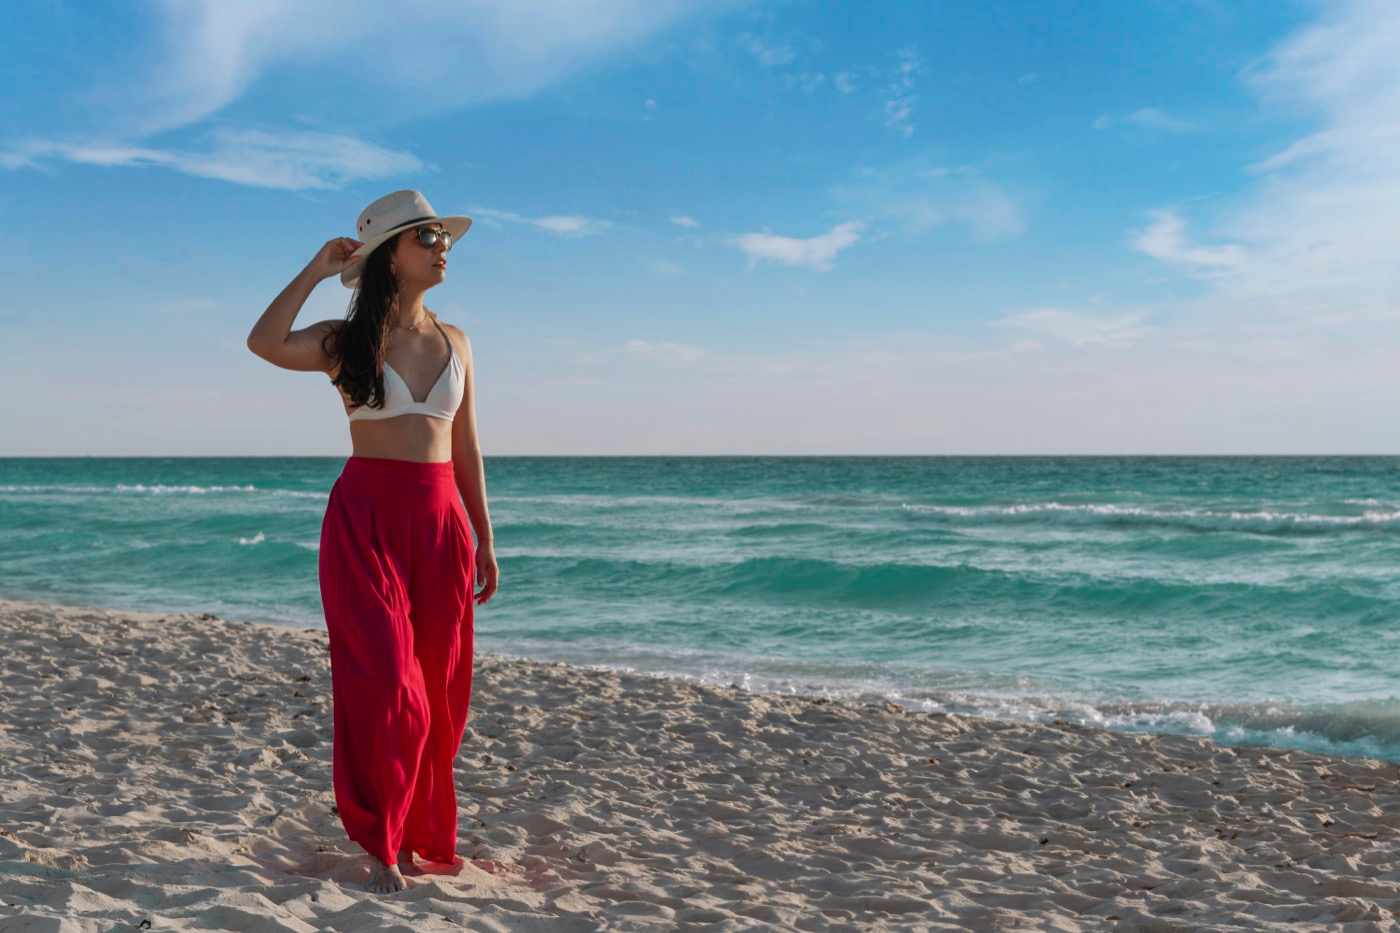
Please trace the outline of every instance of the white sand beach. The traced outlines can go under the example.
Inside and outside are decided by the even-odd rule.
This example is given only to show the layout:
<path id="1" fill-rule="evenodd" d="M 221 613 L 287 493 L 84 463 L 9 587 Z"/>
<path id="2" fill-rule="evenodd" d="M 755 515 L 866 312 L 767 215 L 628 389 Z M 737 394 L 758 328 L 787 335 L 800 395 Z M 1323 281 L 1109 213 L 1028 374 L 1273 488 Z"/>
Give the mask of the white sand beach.
<path id="1" fill-rule="evenodd" d="M 1392 764 L 1269 750 L 1232 750 L 1193 738 L 1134 736 L 1063 725 L 1035 726 L 698 686 L 681 681 L 478 655 L 471 721 L 457 762 L 462 868 L 425 867 L 401 894 L 367 894 L 368 858 L 345 838 L 332 807 L 329 667 L 324 633 L 225 621 L 206 614 L 131 613 L 0 600 L 0 670 L 0 930 L 754 930 L 1392 930 L 1400 903 L 1400 769 Z"/>

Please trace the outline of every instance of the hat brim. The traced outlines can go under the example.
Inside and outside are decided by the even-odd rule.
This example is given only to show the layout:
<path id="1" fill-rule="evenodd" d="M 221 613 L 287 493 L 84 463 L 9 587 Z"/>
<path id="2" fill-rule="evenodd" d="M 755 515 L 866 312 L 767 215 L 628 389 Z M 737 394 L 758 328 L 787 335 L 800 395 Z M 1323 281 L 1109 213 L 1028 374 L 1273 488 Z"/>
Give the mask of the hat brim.
<path id="1" fill-rule="evenodd" d="M 341 282 L 347 287 L 353 288 L 357 285 L 366 257 L 377 247 L 400 232 L 420 226 L 440 223 L 452 236 L 453 246 L 468 231 L 472 224 L 472 218 L 454 214 L 453 216 L 435 217 L 417 220 L 377 232 L 375 236 L 367 240 L 353 253 L 340 273 Z"/>

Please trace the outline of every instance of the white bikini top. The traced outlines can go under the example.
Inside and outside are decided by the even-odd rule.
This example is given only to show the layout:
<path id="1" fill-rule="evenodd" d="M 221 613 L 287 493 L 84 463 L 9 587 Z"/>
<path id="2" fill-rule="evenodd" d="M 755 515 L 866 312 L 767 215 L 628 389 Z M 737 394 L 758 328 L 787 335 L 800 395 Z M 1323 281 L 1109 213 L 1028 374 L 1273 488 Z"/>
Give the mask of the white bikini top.
<path id="1" fill-rule="evenodd" d="M 463 398 L 465 389 L 465 377 L 463 364 L 456 354 L 451 340 L 434 319 L 434 324 L 447 342 L 449 351 L 449 360 L 423 401 L 413 399 L 409 386 L 385 359 L 383 366 L 384 400 L 382 408 L 374 408 L 367 404 L 361 405 L 348 413 L 349 420 L 379 420 L 407 414 L 418 414 L 441 419 L 452 420 Z"/>

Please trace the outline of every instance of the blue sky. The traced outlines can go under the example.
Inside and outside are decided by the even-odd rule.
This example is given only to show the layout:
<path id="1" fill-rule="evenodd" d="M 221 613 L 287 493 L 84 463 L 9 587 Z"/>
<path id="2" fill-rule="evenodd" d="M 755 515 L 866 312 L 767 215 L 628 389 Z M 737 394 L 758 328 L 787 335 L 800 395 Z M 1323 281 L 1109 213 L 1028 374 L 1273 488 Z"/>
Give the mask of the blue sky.
<path id="1" fill-rule="evenodd" d="M 320 375 L 279 371 L 249 354 L 242 342 L 257 315 L 328 237 L 350 233 L 360 208 L 390 189 L 419 188 L 439 211 L 476 218 L 428 305 L 473 336 L 483 446 L 488 455 L 530 453 L 1400 453 L 1392 413 L 1400 397 L 1394 233 L 1400 200 L 1400 8 L 1384 2 L 1285 2 L 687 3 L 646 0 L 522 3 L 73 3 L 21 0 L 0 46 L 8 65 L 0 122 L 0 270 L 9 286 L 0 321 L 10 352 L 0 388 L 14 403 L 0 434 L 0 454 L 348 454 L 350 437 L 334 392 Z M 349 292 L 330 279 L 313 294 L 297 324 L 344 315 Z"/>

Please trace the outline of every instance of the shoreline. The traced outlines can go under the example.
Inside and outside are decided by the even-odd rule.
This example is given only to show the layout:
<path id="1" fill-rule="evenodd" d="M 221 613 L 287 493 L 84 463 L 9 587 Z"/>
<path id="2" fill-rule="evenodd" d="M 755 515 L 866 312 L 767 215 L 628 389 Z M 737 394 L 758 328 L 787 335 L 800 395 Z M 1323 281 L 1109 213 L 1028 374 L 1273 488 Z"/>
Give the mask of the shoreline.
<path id="1" fill-rule="evenodd" d="M 1326 725 L 1302 721 L 1311 713 L 1344 707 L 1347 701 L 1300 703 L 1265 698 L 1231 704 L 1220 700 L 1150 699 L 1088 696 L 1051 698 L 1047 693 L 1023 695 L 970 694 L 967 686 L 922 696 L 907 696 L 898 685 L 842 681 L 839 676 L 816 681 L 812 675 L 738 669 L 723 675 L 639 664 L 612 663 L 514 653 L 498 654 L 481 648 L 478 640 L 477 656 L 542 664 L 562 664 L 578 669 L 673 680 L 693 686 L 739 689 L 757 695 L 841 703 L 862 707 L 900 706 L 908 714 L 945 714 L 973 720 L 988 720 L 1029 725 L 1068 726 L 1133 735 L 1198 737 L 1230 749 L 1258 748 L 1300 752 L 1333 759 L 1373 760 L 1400 768 L 1400 737 L 1387 733 L 1389 744 L 1349 727 L 1340 739 L 1329 734 Z M 152 610 L 75 602 L 58 603 L 40 597 L 0 595 L 0 603 L 33 603 L 57 608 L 167 617 L 186 615 L 204 616 L 233 624 L 265 625 L 276 630 L 324 632 L 324 621 L 226 619 L 216 613 L 175 606 Z M 1204 719 L 1211 728 L 1180 724 Z M 743 657 L 728 659 L 742 666 Z"/>
<path id="2" fill-rule="evenodd" d="M 1253 746 L 1226 747 L 1203 738 L 1120 732 L 1067 723 L 1034 724 L 691 683 L 661 676 L 477 654 L 471 718 L 457 761 L 460 872 L 412 875 L 408 892 L 378 897 L 364 892 L 368 858 L 346 839 L 332 810 L 329 670 L 323 631 L 221 619 L 209 613 L 142 613 L 0 599 L 6 703 L 0 709 L 0 927 L 20 916 L 80 931 L 149 920 L 153 929 L 494 929 L 515 927 L 653 929 L 702 924 L 714 929 L 897 929 L 1394 929 L 1400 898 L 1400 766 L 1382 761 Z"/>

